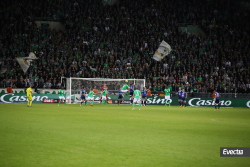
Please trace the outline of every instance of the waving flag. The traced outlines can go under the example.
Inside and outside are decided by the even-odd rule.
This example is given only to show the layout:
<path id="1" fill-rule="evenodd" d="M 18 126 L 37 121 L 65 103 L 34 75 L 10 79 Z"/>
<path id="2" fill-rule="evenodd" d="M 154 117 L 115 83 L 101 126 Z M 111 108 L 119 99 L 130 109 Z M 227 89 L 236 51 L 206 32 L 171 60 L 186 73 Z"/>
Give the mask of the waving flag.
<path id="1" fill-rule="evenodd" d="M 157 61 L 161 61 L 166 55 L 170 54 L 171 50 L 171 46 L 163 40 L 157 50 L 153 56 L 153 59 Z"/>
<path id="2" fill-rule="evenodd" d="M 19 64 L 25 73 L 27 71 L 30 65 L 30 62 L 35 59 L 37 59 L 37 58 L 33 52 L 30 52 L 29 55 L 29 57 L 18 57 L 16 58 Z"/>
<path id="3" fill-rule="evenodd" d="M 95 68 L 90 67 L 92 73 L 93 72 L 97 72 L 97 69 Z"/>

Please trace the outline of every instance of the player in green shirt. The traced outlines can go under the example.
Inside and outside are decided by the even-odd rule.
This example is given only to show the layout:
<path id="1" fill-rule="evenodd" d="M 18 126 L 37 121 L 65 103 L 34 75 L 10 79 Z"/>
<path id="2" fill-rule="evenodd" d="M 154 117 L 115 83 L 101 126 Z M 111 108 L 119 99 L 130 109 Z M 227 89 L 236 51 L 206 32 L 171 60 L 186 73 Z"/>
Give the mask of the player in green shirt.
<path id="1" fill-rule="evenodd" d="M 132 95 L 133 101 L 133 109 L 132 110 L 136 109 L 135 108 L 135 103 L 138 103 L 139 105 L 139 111 L 141 106 L 141 102 L 140 102 L 142 97 L 141 92 L 142 91 L 138 90 L 138 86 L 136 86 L 133 96 Z"/>
<path id="2" fill-rule="evenodd" d="M 63 94 L 64 94 L 64 91 L 62 90 L 63 88 L 62 86 L 61 88 L 58 92 L 59 96 L 59 100 L 60 98 L 58 106 L 59 106 L 62 100 L 65 104 L 66 107 L 66 102 L 65 98 Z"/>
<path id="3" fill-rule="evenodd" d="M 93 94 L 94 95 L 98 93 L 94 93 L 94 89 L 88 93 L 88 95 L 86 105 L 87 106 L 89 100 L 92 100 L 91 106 L 93 106 L 94 100 Z"/>
<path id="4" fill-rule="evenodd" d="M 104 105 L 106 102 L 107 101 L 106 96 L 108 93 L 107 89 L 106 91 L 105 89 L 102 93 L 102 104 Z"/>
<path id="5" fill-rule="evenodd" d="M 122 90 L 120 91 L 124 92 L 123 95 L 125 95 L 128 90 L 129 86 L 127 84 L 128 81 L 126 79 L 125 82 L 126 84 L 122 86 Z"/>
<path id="6" fill-rule="evenodd" d="M 164 89 L 165 95 L 165 103 L 164 108 L 166 105 L 168 101 L 168 103 L 170 108 L 170 100 L 171 102 L 170 95 L 170 88 L 166 88 Z"/>

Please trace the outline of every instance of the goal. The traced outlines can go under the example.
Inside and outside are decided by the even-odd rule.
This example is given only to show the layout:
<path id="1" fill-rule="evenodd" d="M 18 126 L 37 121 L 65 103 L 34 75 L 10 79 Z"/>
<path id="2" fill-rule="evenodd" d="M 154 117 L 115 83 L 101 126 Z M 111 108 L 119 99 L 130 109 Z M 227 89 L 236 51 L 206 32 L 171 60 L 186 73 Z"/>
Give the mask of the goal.
<path id="1" fill-rule="evenodd" d="M 66 79 L 66 100 L 67 104 L 75 104 L 79 102 L 80 102 L 81 96 L 81 92 L 84 86 L 87 93 L 85 94 L 87 94 L 92 90 L 95 88 L 99 92 L 94 96 L 95 101 L 99 101 L 101 99 L 100 98 L 101 89 L 105 83 L 108 88 L 109 93 L 108 96 L 108 100 L 117 100 L 119 90 L 123 85 L 128 84 L 129 87 L 132 84 L 139 87 L 141 91 L 145 85 L 145 80 L 143 79 L 113 79 L 93 78 L 79 78 L 71 77 Z M 124 95 L 128 96 L 129 94 Z M 130 98 L 130 97 L 127 97 L 127 99 Z M 128 81 L 127 83 L 124 81 Z"/>

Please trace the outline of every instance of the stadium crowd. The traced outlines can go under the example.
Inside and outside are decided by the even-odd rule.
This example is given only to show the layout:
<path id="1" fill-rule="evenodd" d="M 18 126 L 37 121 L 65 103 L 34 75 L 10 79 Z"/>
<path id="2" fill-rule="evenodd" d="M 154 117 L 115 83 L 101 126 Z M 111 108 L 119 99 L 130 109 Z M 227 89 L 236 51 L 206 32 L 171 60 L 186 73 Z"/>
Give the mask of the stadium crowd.
<path id="1" fill-rule="evenodd" d="M 104 6 L 101 1 L 83 0 L 70 1 L 64 0 L 47 1 L 29 0 L 20 1 L 15 0 L 7 2 L 0 1 L 1 30 L 0 35 L 0 67 L 7 67 L 7 72 L 0 75 L 0 88 L 6 88 L 10 86 L 14 88 L 23 88 L 31 84 L 39 88 L 55 89 L 62 86 L 66 88 L 65 79 L 61 84 L 61 77 L 118 78 L 132 78 L 145 79 L 147 87 L 154 91 L 162 91 L 167 87 L 171 87 L 172 91 L 177 91 L 180 86 L 185 88 L 187 92 L 211 92 L 216 89 L 221 93 L 235 92 L 240 93 L 250 93 L 250 83 L 249 79 L 250 71 L 249 66 L 250 62 L 249 49 L 250 36 L 249 11 L 235 1 L 205 0 L 178 1 L 174 0 L 156 0 L 152 1 L 148 0 L 121 1 L 117 4 Z M 65 30 L 55 30 L 38 28 L 33 17 L 48 17 L 59 19 L 65 26 Z M 158 62 L 151 58 L 162 40 L 166 41 L 173 49 L 170 55 Z M 28 71 L 24 73 L 17 62 L 15 58 L 27 56 L 29 52 L 34 52 L 39 59 L 33 62 Z M 207 35 L 200 36 L 185 33 L 179 30 L 180 23 L 187 23 L 200 26 Z"/>

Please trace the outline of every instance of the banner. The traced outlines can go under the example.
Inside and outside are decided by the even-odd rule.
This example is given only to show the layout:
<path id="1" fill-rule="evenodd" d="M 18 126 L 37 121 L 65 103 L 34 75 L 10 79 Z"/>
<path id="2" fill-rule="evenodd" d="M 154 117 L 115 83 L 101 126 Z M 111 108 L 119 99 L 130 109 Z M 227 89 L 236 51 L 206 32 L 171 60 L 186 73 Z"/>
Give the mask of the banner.
<path id="1" fill-rule="evenodd" d="M 21 57 L 17 57 L 19 58 L 16 58 L 23 71 L 26 72 L 28 69 L 30 65 L 30 60 L 27 60 Z"/>
<path id="2" fill-rule="evenodd" d="M 0 94 L 0 103 L 25 103 L 28 101 L 27 96 L 26 94 L 16 94 L 12 93 L 8 94 L 6 93 L 2 93 L 4 94 Z M 59 101 L 59 95 L 57 94 L 33 94 L 32 99 L 34 104 L 35 103 L 58 103 Z M 114 99 L 118 99 L 118 95 L 109 95 L 108 98 L 109 100 Z M 72 95 L 71 98 L 71 103 L 74 103 L 75 101 L 75 95 Z M 97 101 L 101 100 L 100 99 L 100 96 L 94 96 L 94 100 Z M 130 100 L 130 97 L 128 96 L 126 96 L 122 99 L 125 100 Z M 69 99 L 66 98 L 66 101 L 69 102 Z M 66 97 L 65 94 L 64 97 Z M 80 101 L 80 100 L 81 99 L 77 100 Z"/>
<path id="3" fill-rule="evenodd" d="M 54 103 L 54 99 L 43 99 L 43 103 Z"/>
<path id="4" fill-rule="evenodd" d="M 250 108 L 250 100 L 248 99 L 220 99 L 220 106 L 223 107 L 246 108 Z M 26 94 L 15 94 L 13 93 L 7 94 L 3 93 L 5 94 L 0 94 L 0 103 L 24 103 L 28 102 Z M 195 97 L 197 98 L 187 98 L 186 100 L 186 104 L 187 106 L 198 107 L 214 107 L 214 100 L 211 98 L 199 98 Z M 46 102 L 53 103 L 57 103 L 59 102 L 59 98 L 58 94 L 36 94 L 32 95 L 33 103 L 41 103 Z M 147 105 L 164 105 L 165 103 L 165 97 L 152 96 L 148 96 L 147 99 Z M 178 97 L 172 97 L 170 101 L 172 106 L 179 106 Z M 109 95 L 108 98 L 113 103 L 117 103 L 118 95 Z M 125 103 L 129 104 L 132 97 L 128 96 L 124 96 L 123 101 L 123 103 Z M 96 101 L 100 101 L 100 97 L 95 95 L 94 100 Z M 72 96 L 71 101 L 73 104 L 75 101 L 74 96 Z M 44 99 L 48 99 L 49 100 L 44 100 Z M 70 99 L 65 99 L 68 100 Z"/>
<path id="5" fill-rule="evenodd" d="M 43 99 L 43 103 L 59 103 L 60 101 L 60 99 Z M 70 102 L 68 100 L 68 99 L 66 101 Z"/>
<path id="6" fill-rule="evenodd" d="M 153 59 L 157 61 L 159 61 L 163 59 L 166 55 L 170 54 L 171 50 L 171 46 L 163 40 L 157 50 L 153 56 Z"/>
<path id="7" fill-rule="evenodd" d="M 223 107 L 242 108 L 250 108 L 250 100 L 248 99 L 220 99 L 220 106 Z M 187 98 L 186 101 L 186 106 L 199 107 L 214 107 L 214 100 L 211 98 Z M 147 105 L 164 105 L 165 99 L 165 97 L 159 97 L 155 96 L 155 97 L 150 96 L 152 97 L 147 97 Z M 172 97 L 170 101 L 172 106 L 177 106 L 179 105 L 178 98 L 179 97 Z"/>
<path id="8" fill-rule="evenodd" d="M 97 72 L 97 69 L 95 68 L 90 67 L 92 73 L 93 72 Z"/>
<path id="9" fill-rule="evenodd" d="M 27 95 L 25 94 L 18 94 L 10 93 L 8 94 L 0 94 L 0 103 L 25 103 L 29 100 L 27 100 Z M 43 103 L 43 99 L 55 99 L 53 100 L 59 99 L 59 98 L 58 94 L 34 94 L 32 97 L 33 103 Z"/>
<path id="10" fill-rule="evenodd" d="M 16 58 L 19 64 L 25 73 L 27 71 L 30 66 L 30 62 L 33 62 L 31 61 L 37 59 L 37 58 L 33 52 L 30 52 L 28 57 L 18 57 Z"/>

